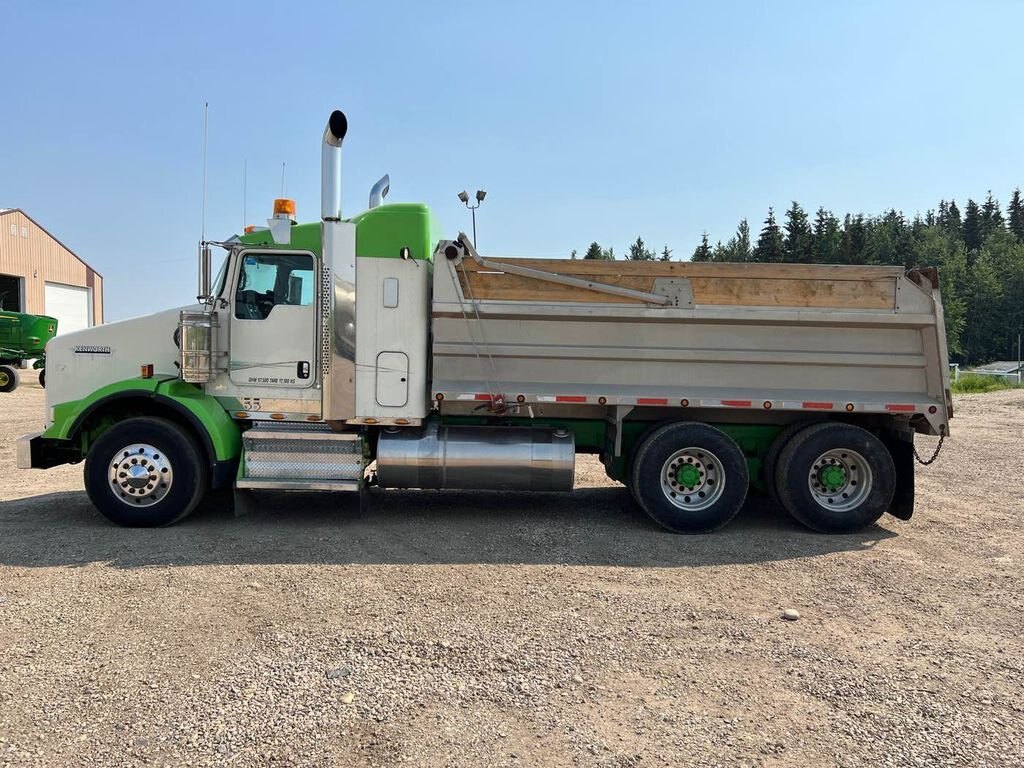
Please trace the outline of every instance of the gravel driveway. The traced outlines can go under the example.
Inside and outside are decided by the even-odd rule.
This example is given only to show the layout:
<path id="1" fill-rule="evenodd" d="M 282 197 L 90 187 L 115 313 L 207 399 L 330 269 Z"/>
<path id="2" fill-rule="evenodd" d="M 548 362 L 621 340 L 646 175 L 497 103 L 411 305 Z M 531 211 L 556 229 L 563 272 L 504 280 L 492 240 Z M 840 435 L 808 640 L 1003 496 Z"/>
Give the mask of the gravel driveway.
<path id="1" fill-rule="evenodd" d="M 349 498 L 309 494 L 268 494 L 254 514 L 235 519 L 228 499 L 213 500 L 179 526 L 158 530 L 123 530 L 108 525 L 87 503 L 79 466 L 28 472 L 15 470 L 13 438 L 39 427 L 44 393 L 28 375 L 20 390 L 0 397 L 0 765 L 683 766 L 1024 765 L 1024 449 L 1024 391 L 959 398 L 953 437 L 934 466 L 919 470 L 917 514 L 906 524 L 888 516 L 867 532 L 842 537 L 809 533 L 761 499 L 752 499 L 731 526 L 710 536 L 678 537 L 654 528 L 593 460 L 581 460 L 573 495 L 379 491 L 362 519 Z M 799 610 L 799 621 L 781 620 L 786 608 Z"/>

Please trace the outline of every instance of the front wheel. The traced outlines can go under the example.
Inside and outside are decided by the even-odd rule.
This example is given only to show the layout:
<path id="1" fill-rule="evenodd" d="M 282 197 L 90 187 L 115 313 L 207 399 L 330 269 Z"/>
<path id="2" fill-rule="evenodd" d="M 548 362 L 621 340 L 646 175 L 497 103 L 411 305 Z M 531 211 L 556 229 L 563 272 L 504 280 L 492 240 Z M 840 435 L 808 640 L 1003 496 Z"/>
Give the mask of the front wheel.
<path id="1" fill-rule="evenodd" d="M 845 533 L 859 530 L 875 523 L 890 506 L 895 490 L 895 467 L 889 451 L 879 439 L 865 429 L 844 423 L 823 423 L 808 427 L 791 438 L 781 453 L 776 470 L 776 487 L 782 504 L 792 516 L 809 528 L 826 533 Z"/>
<path id="2" fill-rule="evenodd" d="M 201 500 L 208 487 L 208 471 L 201 452 L 192 437 L 171 421 L 159 418 L 139 417 L 120 422 L 102 434 L 90 449 L 85 462 L 85 486 L 91 501 L 103 515 L 113 522 L 127 527 L 155 527 L 169 525 L 187 516 Z"/>
<path id="3" fill-rule="evenodd" d="M 686 422 L 666 425 L 652 432 L 640 446 L 633 463 L 632 480 L 633 491 L 642 508 L 658 523 L 673 532 L 690 534 L 710 532 L 727 524 L 740 510 L 747 494 L 749 478 L 746 460 L 739 446 L 725 433 L 708 425 L 695 422 Z"/>
<path id="4" fill-rule="evenodd" d="M 39 373 L 39 381 L 40 387 L 45 388 L 46 375 L 45 368 L 42 368 Z"/>
<path id="5" fill-rule="evenodd" d="M 11 366 L 3 365 L 0 368 L 0 393 L 6 393 L 14 391 L 17 387 L 19 383 L 19 376 L 17 370 Z"/>

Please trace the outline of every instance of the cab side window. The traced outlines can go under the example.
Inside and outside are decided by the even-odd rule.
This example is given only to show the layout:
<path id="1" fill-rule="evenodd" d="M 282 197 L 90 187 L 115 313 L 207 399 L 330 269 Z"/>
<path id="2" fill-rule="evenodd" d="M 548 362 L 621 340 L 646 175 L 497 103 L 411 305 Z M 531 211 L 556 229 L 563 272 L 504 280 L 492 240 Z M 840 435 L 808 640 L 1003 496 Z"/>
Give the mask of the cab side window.
<path id="1" fill-rule="evenodd" d="M 263 254 L 249 253 L 244 256 L 235 297 L 235 317 L 239 319 L 265 320 L 277 305 L 312 306 L 314 298 L 315 276 L 313 258 L 307 254 Z"/>

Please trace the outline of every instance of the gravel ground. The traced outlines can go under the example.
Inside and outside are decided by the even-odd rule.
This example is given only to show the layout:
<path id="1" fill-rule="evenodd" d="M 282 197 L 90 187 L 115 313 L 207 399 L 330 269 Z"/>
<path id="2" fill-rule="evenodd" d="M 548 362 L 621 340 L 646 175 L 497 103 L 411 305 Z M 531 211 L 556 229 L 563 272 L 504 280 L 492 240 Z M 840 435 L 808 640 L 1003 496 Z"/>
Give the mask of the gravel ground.
<path id="1" fill-rule="evenodd" d="M 659 531 L 631 506 L 627 491 L 605 479 L 597 461 L 581 460 L 573 495 L 377 492 L 370 513 L 360 519 L 350 499 L 308 494 L 265 494 L 256 513 L 236 519 L 224 498 L 168 530 L 125 530 L 106 525 L 84 497 L 80 466 L 24 473 L 15 469 L 13 439 L 38 426 L 44 394 L 28 376 L 21 389 L 0 398 L 0 765 L 681 766 L 1024 765 L 1024 622 L 1022 604 L 1024 391 L 959 398 L 953 438 L 935 465 L 919 471 L 917 514 L 907 523 L 888 517 L 861 535 L 828 536 L 809 533 L 761 499 L 752 499 L 729 528 L 709 536 L 679 537 Z M 791 607 L 800 620 L 780 618 Z"/>

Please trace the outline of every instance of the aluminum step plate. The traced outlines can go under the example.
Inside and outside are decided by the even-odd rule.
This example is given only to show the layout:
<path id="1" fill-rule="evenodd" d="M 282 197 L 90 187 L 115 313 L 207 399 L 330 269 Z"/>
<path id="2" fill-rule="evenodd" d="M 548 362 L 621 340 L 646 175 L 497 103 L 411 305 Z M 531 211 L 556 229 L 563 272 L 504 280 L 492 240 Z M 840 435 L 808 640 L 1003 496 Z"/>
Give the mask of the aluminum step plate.
<path id="1" fill-rule="evenodd" d="M 244 479 L 283 480 L 302 482 L 331 481 L 360 481 L 363 476 L 365 461 L 361 436 L 357 433 L 335 433 L 328 430 L 251 429 L 243 433 L 244 463 Z"/>
<path id="2" fill-rule="evenodd" d="M 356 481 L 305 481 L 292 479 L 270 478 L 241 478 L 236 483 L 236 487 L 240 489 L 259 490 L 294 490 L 359 492 L 360 484 Z"/>

